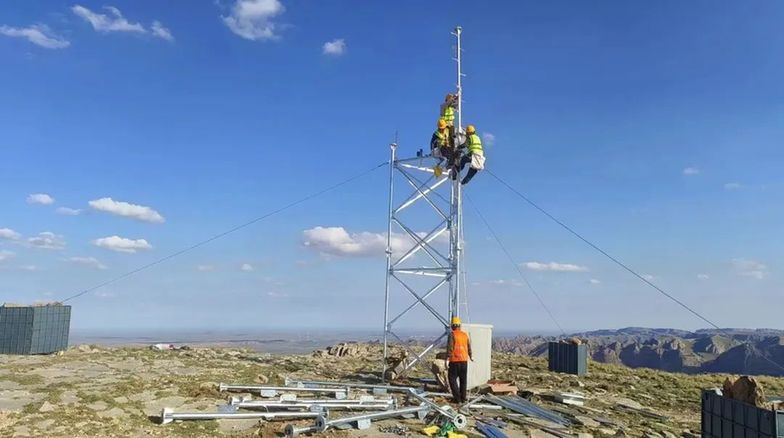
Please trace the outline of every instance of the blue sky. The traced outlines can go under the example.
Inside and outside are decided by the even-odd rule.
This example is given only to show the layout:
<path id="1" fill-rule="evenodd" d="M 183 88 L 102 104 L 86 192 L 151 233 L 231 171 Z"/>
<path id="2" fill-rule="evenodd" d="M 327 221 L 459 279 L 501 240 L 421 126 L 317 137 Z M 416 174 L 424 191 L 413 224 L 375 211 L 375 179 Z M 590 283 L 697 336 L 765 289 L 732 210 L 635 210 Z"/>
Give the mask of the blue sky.
<path id="1" fill-rule="evenodd" d="M 398 135 L 401 153 L 411 155 L 429 140 L 441 98 L 454 84 L 450 29 L 461 23 L 465 32 L 465 121 L 476 124 L 486 143 L 487 167 L 584 234 L 722 326 L 781 327 L 783 194 L 784 72 L 784 2 L 760 2 L 460 2 L 363 2 L 271 0 L 61 2 L 18 2 L 0 12 L 0 300 L 25 303 L 62 298 L 147 263 L 376 165 L 388 157 L 388 143 Z M 387 170 L 382 168 L 354 183 L 187 254 L 74 300 L 74 328 L 202 328 L 206 327 L 363 328 L 382 326 L 384 260 L 377 241 L 386 230 Z M 697 328 L 705 325 L 607 261 L 531 209 L 487 175 L 479 174 L 467 189 L 564 327 L 582 329 L 636 325 Z M 471 321 L 491 323 L 504 330 L 553 330 L 552 325 L 470 207 L 465 216 Z M 414 327 L 428 325 L 416 315 L 406 323 Z"/>

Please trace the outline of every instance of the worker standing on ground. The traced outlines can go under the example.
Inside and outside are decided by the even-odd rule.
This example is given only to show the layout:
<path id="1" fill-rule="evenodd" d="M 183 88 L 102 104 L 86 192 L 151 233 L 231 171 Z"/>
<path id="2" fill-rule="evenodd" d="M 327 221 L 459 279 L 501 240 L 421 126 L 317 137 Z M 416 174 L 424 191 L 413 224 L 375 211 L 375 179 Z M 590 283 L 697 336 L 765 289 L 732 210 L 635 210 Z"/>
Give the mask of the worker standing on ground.
<path id="1" fill-rule="evenodd" d="M 447 122 L 443 119 L 439 119 L 437 123 L 437 128 L 431 138 L 431 155 L 439 159 L 439 163 L 433 168 L 435 176 L 440 177 L 443 171 L 442 170 L 441 165 L 445 159 L 450 166 L 452 163 L 452 149 L 449 144 L 449 132 Z"/>
<path id="2" fill-rule="evenodd" d="M 467 400 L 467 382 L 468 360 L 473 361 L 469 336 L 461 330 L 461 322 L 459 317 L 453 317 L 451 321 L 451 332 L 448 339 L 447 350 L 447 356 L 449 361 L 448 368 L 448 379 L 455 403 L 465 403 Z"/>
<path id="3" fill-rule="evenodd" d="M 470 164 L 470 169 L 462 181 L 461 184 L 465 185 L 473 178 L 478 171 L 484 169 L 485 161 L 481 139 L 476 133 L 476 129 L 474 125 L 468 125 L 466 128 L 466 142 L 459 147 L 459 149 L 467 149 L 467 154 L 463 156 L 460 162 L 459 170 L 462 171 L 466 164 Z"/>

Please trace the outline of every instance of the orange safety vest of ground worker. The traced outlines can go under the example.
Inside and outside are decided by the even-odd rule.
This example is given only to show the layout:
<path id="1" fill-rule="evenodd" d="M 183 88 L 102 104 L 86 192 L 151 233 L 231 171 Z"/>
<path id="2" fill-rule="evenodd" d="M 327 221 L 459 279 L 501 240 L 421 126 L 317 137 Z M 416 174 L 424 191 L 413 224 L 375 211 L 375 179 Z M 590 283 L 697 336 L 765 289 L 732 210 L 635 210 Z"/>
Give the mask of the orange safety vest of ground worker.
<path id="1" fill-rule="evenodd" d="M 468 362 L 471 357 L 470 342 L 468 335 L 459 328 L 456 328 L 451 331 L 449 351 L 450 349 L 449 362 Z M 455 317 L 452 322 L 452 326 L 460 326 L 460 319 Z"/>
<path id="2" fill-rule="evenodd" d="M 451 326 L 452 330 L 449 337 L 447 349 L 449 362 L 448 369 L 448 376 L 449 384 L 455 403 L 465 403 L 467 400 L 467 382 L 468 362 L 472 357 L 471 346 L 469 336 L 461 330 L 461 322 L 459 317 L 453 317 L 451 321 Z"/>

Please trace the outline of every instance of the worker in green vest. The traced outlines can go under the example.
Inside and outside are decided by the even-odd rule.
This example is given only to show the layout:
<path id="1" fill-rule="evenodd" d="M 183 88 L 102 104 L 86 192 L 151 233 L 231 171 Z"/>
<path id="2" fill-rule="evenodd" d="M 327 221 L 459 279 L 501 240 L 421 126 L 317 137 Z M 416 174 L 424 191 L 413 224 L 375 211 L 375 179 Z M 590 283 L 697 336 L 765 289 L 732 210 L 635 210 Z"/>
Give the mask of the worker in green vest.
<path id="1" fill-rule="evenodd" d="M 439 119 L 437 123 L 437 128 L 431 138 L 431 155 L 434 157 L 439 159 L 439 163 L 433 167 L 434 174 L 437 178 L 441 176 L 443 172 L 441 165 L 445 159 L 451 166 L 453 153 L 449 143 L 449 132 L 447 122 L 443 119 Z"/>
<path id="2" fill-rule="evenodd" d="M 440 108 L 440 117 L 446 122 L 449 133 L 449 142 L 451 147 L 455 146 L 454 137 L 455 133 L 454 131 L 455 109 L 457 105 L 457 95 L 450 93 L 446 95 L 445 99 Z"/>
<path id="3" fill-rule="evenodd" d="M 464 185 L 468 183 L 476 174 L 480 170 L 484 169 L 485 161 L 481 139 L 477 133 L 474 125 L 468 125 L 466 128 L 466 141 L 459 147 L 460 151 L 466 148 L 467 152 L 460 161 L 460 171 L 462 171 L 466 164 L 470 164 L 470 168 L 466 175 L 460 183 Z"/>

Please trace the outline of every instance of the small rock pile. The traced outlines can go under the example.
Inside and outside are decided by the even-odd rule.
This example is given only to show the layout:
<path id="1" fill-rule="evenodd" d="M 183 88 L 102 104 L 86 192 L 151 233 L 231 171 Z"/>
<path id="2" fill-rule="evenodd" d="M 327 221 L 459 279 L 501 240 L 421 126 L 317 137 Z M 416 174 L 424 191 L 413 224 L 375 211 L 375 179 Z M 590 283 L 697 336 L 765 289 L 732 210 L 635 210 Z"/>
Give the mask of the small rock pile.
<path id="1" fill-rule="evenodd" d="M 384 433 L 394 434 L 400 436 L 410 436 L 411 432 L 410 428 L 404 425 L 396 424 L 397 425 L 385 426 L 379 426 L 379 432 Z"/>
<path id="2" fill-rule="evenodd" d="M 364 356 L 370 353 L 370 349 L 368 345 L 355 343 L 340 343 L 315 352 L 315 356 L 322 357 L 330 356 L 339 357 L 359 357 Z"/>

